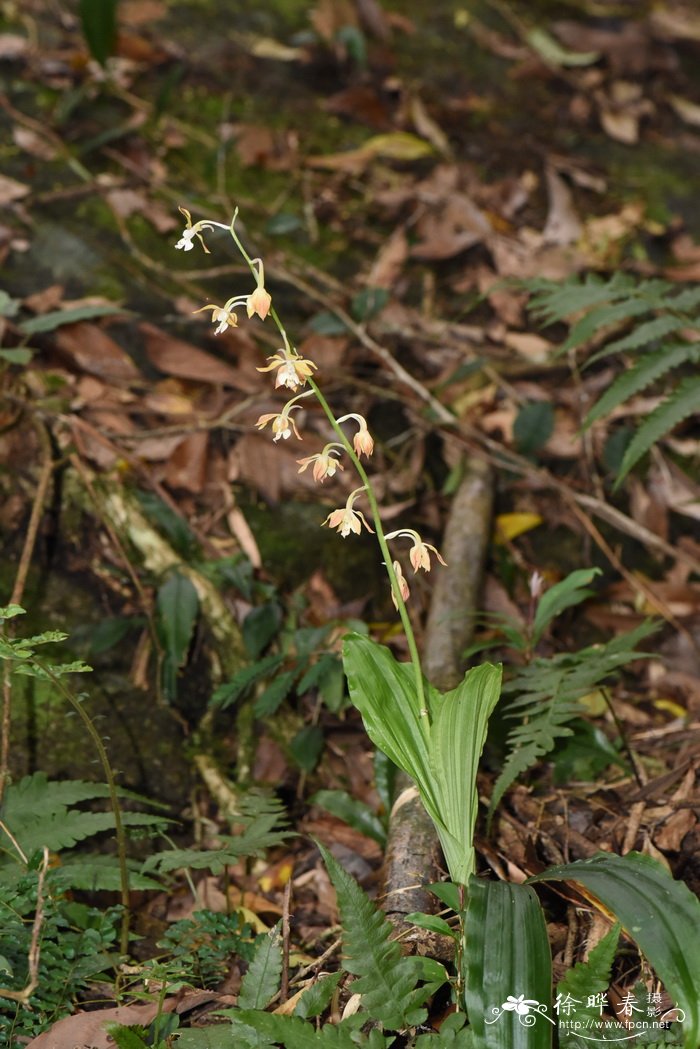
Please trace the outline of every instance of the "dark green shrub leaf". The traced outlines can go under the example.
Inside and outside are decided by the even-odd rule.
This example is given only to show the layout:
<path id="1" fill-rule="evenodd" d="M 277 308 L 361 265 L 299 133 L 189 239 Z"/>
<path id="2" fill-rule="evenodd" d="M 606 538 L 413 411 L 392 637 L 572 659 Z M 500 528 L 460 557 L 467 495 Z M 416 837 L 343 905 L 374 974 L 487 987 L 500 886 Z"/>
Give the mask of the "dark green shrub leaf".
<path id="1" fill-rule="evenodd" d="M 517 449 L 524 454 L 528 455 L 534 453 L 544 445 L 551 435 L 554 427 L 554 409 L 549 401 L 537 401 L 523 406 L 518 413 L 513 426 L 513 436 Z"/>
<path id="2" fill-rule="evenodd" d="M 320 806 L 352 827 L 376 841 L 383 847 L 386 843 L 386 830 L 383 823 L 367 804 L 352 797 L 348 792 L 341 790 L 320 790 L 309 799 L 310 803 Z"/>
<path id="3" fill-rule="evenodd" d="M 80 0 L 79 10 L 83 33 L 90 52 L 93 57 L 99 64 L 104 66 L 108 58 L 113 54 L 117 32 L 117 0 Z"/>

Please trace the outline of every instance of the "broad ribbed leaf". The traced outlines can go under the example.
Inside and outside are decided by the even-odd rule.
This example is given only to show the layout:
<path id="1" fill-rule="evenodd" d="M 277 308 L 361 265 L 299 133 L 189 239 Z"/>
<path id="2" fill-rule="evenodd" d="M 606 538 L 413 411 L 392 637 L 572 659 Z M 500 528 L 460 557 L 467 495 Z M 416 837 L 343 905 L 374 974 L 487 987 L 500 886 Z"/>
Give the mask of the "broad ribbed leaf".
<path id="1" fill-rule="evenodd" d="M 447 694 L 436 705 L 430 740 L 430 764 L 439 797 L 437 811 L 428 810 L 436 825 L 451 877 L 456 882 L 465 885 L 474 868 L 473 838 L 478 804 L 476 788 L 476 773 L 486 737 L 489 717 L 499 699 L 502 673 L 500 666 L 484 664 L 468 672 L 459 686 Z"/>
<path id="2" fill-rule="evenodd" d="M 530 887 L 502 882 L 489 882 L 472 877 L 470 881 L 465 933 L 465 1000 L 468 1017 L 479 1049 L 551 1049 L 554 1023 L 551 1013 L 551 957 L 544 916 L 535 892 Z"/>
<path id="3" fill-rule="evenodd" d="M 638 945 L 673 1000 L 685 1013 L 683 1028 L 686 1049 L 697 1049 L 700 1039 L 700 902 L 683 883 L 674 881 L 662 866 L 652 858 L 638 853 L 630 853 L 624 856 L 602 853 L 590 859 L 551 868 L 530 880 L 534 881 L 571 880 L 580 884 L 615 914 L 626 932 Z"/>
<path id="4" fill-rule="evenodd" d="M 417 782 L 426 803 L 432 803 L 432 808 L 437 811 L 438 801 L 433 789 L 426 735 L 422 727 L 413 669 L 411 665 L 398 663 L 388 649 L 361 635 L 353 634 L 346 638 L 343 649 L 343 662 L 352 703 L 360 711 L 368 736 L 391 760 Z"/>

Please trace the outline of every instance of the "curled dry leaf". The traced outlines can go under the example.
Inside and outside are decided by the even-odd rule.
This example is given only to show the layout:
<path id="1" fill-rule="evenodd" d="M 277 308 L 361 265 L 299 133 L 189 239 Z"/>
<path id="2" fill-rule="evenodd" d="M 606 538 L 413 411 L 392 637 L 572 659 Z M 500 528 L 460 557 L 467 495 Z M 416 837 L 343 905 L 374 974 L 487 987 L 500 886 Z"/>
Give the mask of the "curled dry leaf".
<path id="1" fill-rule="evenodd" d="M 7 205 L 23 198 L 28 195 L 30 191 L 30 187 L 16 180 L 4 175 L 0 175 L 0 206 Z"/>
<path id="2" fill-rule="evenodd" d="M 207 476 L 207 457 L 209 438 L 208 432 L 203 431 L 188 434 L 174 449 L 167 462 L 165 478 L 170 487 L 185 490 L 196 494 L 202 491 L 205 485 Z"/>
<path id="3" fill-rule="evenodd" d="M 145 350 L 149 360 L 163 373 L 193 381 L 238 387 L 238 376 L 236 370 L 229 365 L 191 344 L 173 337 L 149 323 L 142 323 L 139 328 L 145 338 Z"/>
<path id="4" fill-rule="evenodd" d="M 105 380 L 129 382 L 139 378 L 140 374 L 134 362 L 124 349 L 99 326 L 88 322 L 81 322 L 60 327 L 53 336 L 54 344 L 62 355 L 68 358 L 75 367 Z"/>

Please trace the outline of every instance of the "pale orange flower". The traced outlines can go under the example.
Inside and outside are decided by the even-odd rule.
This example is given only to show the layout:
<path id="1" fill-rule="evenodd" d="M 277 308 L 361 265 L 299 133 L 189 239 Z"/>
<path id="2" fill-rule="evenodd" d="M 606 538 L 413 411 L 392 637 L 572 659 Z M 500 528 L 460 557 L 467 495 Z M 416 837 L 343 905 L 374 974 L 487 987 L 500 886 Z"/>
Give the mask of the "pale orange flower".
<path id="1" fill-rule="evenodd" d="M 403 574 L 400 563 L 396 559 L 392 562 L 398 585 L 401 598 L 405 602 L 410 598 L 410 590 L 407 582 Z M 392 587 L 391 596 L 394 607 L 398 610 L 398 601 Z"/>
<path id="2" fill-rule="evenodd" d="M 255 314 L 259 316 L 261 320 L 265 320 L 271 307 L 271 297 L 264 286 L 264 267 L 262 259 L 254 259 L 252 264 L 257 266 L 257 285 L 255 289 L 247 298 L 246 308 L 249 319 Z"/>
<path id="3" fill-rule="evenodd" d="M 340 454 L 336 449 L 336 445 L 327 445 L 322 452 L 296 461 L 300 464 L 299 473 L 304 472 L 309 465 L 313 464 L 313 477 L 315 482 L 322 483 L 326 477 L 333 477 L 337 470 L 344 470 L 343 465 L 334 457 Z"/>
<path id="4" fill-rule="evenodd" d="M 282 439 L 288 439 L 293 431 L 298 440 L 302 440 L 295 423 L 288 411 L 284 410 L 280 413 L 269 413 L 260 416 L 255 425 L 259 429 L 263 429 L 268 423 L 272 423 L 271 429 L 274 435 L 273 440 L 276 442 Z M 297 405 L 293 407 L 301 407 Z"/>
<path id="5" fill-rule="evenodd" d="M 360 534 L 362 524 L 369 532 L 374 533 L 372 529 L 361 511 L 353 509 L 353 502 L 358 495 L 365 490 L 363 486 L 350 494 L 344 508 L 337 509 L 331 512 L 322 524 L 338 530 L 343 538 L 347 537 L 351 533 Z"/>
<path id="6" fill-rule="evenodd" d="M 248 296 L 246 308 L 248 317 L 250 318 L 256 313 L 263 321 L 269 312 L 271 305 L 271 296 L 260 283 L 253 292 Z"/>
<path id="7" fill-rule="evenodd" d="M 358 457 L 364 454 L 368 457 L 372 454 L 374 446 L 374 442 L 369 432 L 366 421 L 362 415 L 350 413 L 337 420 L 339 424 L 351 419 L 355 420 L 359 424 L 359 428 L 353 439 L 353 445 L 355 452 Z"/>
<path id="8" fill-rule="evenodd" d="M 431 550 L 441 565 L 446 566 L 446 563 L 435 547 L 431 544 L 424 542 L 415 530 L 407 529 L 400 529 L 396 531 L 388 534 L 384 537 L 388 540 L 395 539 L 401 537 L 406 537 L 412 540 L 413 546 L 409 552 L 409 556 L 414 572 L 422 569 L 427 572 L 431 570 L 430 554 Z"/>

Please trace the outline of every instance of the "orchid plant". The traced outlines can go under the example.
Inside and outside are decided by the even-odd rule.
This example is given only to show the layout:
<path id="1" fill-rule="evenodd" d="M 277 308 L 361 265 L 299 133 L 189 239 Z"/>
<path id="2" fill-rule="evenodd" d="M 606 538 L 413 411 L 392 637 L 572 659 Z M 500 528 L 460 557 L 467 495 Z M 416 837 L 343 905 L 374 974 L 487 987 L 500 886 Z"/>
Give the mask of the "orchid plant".
<path id="1" fill-rule="evenodd" d="M 304 438 L 294 414 L 304 398 L 315 397 L 336 437 L 317 453 L 298 459 L 299 473 L 311 468 L 314 481 L 320 484 L 350 463 L 359 480 L 343 506 L 332 510 L 321 524 L 338 531 L 343 539 L 372 533 L 378 543 L 394 602 L 405 632 L 411 663 L 399 663 L 388 649 L 357 633 L 345 637 L 343 659 L 351 698 L 373 743 L 412 778 L 437 831 L 455 891 L 446 896 L 461 913 L 464 931 L 461 955 L 464 999 L 474 1043 L 496 1049 L 551 1049 L 551 1019 L 545 1016 L 551 997 L 551 957 L 543 911 L 532 886 L 476 878 L 473 841 L 477 810 L 476 775 L 490 716 L 500 696 L 501 668 L 487 663 L 468 672 L 458 687 L 443 695 L 424 678 L 412 624 L 406 606 L 411 592 L 400 562 L 388 545 L 408 539 L 412 573 L 432 571 L 433 560 L 446 567 L 440 552 L 411 527 L 385 533 L 376 496 L 366 465 L 375 447 L 365 419 L 354 412 L 336 416 L 319 386 L 318 366 L 295 350 L 266 290 L 263 260 L 249 256 L 236 230 L 236 213 L 229 225 L 207 219 L 193 222 L 189 212 L 181 208 L 187 224 L 176 247 L 189 252 L 198 242 L 206 253 L 205 232 L 226 229 L 256 281 L 252 292 L 231 297 L 222 305 L 206 304 L 217 334 L 238 326 L 237 309 L 276 325 L 282 345 L 258 371 L 275 373 L 274 387 L 292 393 L 279 411 L 261 415 L 256 424 L 261 431 L 269 425 L 274 442 Z M 696 935 L 700 906 L 684 884 L 672 881 L 665 869 L 649 856 L 604 854 L 548 870 L 531 880 L 573 880 L 599 899 L 637 943 L 681 1008 L 684 1049 L 694 1049 L 700 1038 L 700 992 L 697 985 L 700 957 Z M 533 603 L 541 597 L 542 578 L 534 577 L 531 591 Z M 353 425 L 352 440 L 343 426 Z"/>
<path id="2" fill-rule="evenodd" d="M 197 243 L 208 253 L 204 235 L 216 229 L 227 230 L 255 280 L 253 291 L 229 298 L 223 305 L 207 304 L 198 312 L 210 311 L 216 335 L 238 325 L 238 310 L 264 321 L 269 317 L 276 326 L 282 344 L 258 371 L 274 373 L 274 388 L 291 392 L 291 397 L 275 412 L 262 414 L 255 424 L 261 431 L 269 426 L 274 441 L 304 438 L 294 414 L 304 398 L 315 397 L 333 431 L 335 437 L 318 453 L 297 459 L 300 473 L 310 468 L 314 481 L 320 484 L 350 464 L 361 483 L 348 495 L 345 505 L 332 510 L 321 524 L 337 531 L 343 539 L 367 532 L 375 536 L 391 589 L 391 597 L 402 623 L 410 656 L 410 664 L 398 663 L 388 649 L 361 635 L 350 635 L 345 639 L 343 659 L 352 701 L 360 712 L 368 734 L 377 747 L 414 780 L 440 837 L 451 879 L 464 886 L 474 870 L 473 836 L 477 810 L 476 771 L 486 735 L 487 722 L 500 694 L 500 668 L 487 664 L 471 671 L 457 689 L 442 695 L 424 679 L 413 626 L 406 606 L 411 591 L 400 560 L 388 545 L 409 541 L 408 556 L 413 574 L 431 571 L 434 562 L 447 566 L 439 551 L 413 528 L 402 528 L 385 533 L 375 491 L 366 466 L 375 446 L 364 416 L 354 413 L 336 415 L 321 390 L 316 362 L 300 355 L 293 345 L 266 289 L 263 260 L 249 256 L 236 229 L 237 212 L 229 225 L 208 219 L 193 222 L 188 210 L 180 208 L 187 222 L 176 248 L 189 252 Z"/>

